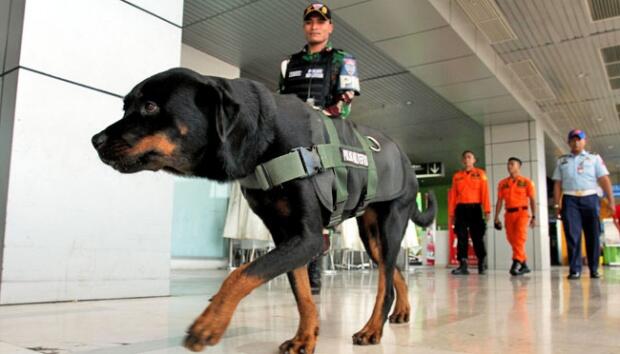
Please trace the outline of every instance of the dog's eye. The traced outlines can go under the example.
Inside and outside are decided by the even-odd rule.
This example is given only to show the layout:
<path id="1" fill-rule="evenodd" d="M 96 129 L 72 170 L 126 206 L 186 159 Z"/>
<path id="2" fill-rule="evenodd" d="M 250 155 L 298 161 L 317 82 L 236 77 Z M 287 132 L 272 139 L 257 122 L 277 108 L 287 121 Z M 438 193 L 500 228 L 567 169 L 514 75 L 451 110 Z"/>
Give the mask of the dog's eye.
<path id="1" fill-rule="evenodd" d="M 145 103 L 143 107 L 143 110 L 146 115 L 152 115 L 158 113 L 159 109 L 158 105 L 155 103 L 151 101 L 149 101 Z"/>

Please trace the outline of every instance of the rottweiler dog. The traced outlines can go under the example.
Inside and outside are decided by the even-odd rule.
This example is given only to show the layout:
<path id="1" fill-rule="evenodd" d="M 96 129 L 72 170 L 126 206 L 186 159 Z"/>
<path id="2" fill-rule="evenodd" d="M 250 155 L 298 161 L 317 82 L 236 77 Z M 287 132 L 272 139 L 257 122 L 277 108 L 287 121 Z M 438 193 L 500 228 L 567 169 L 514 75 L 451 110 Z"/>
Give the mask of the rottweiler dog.
<path id="1" fill-rule="evenodd" d="M 204 178 L 222 182 L 237 180 L 252 174 L 258 165 L 289 152 L 294 148 L 311 146 L 310 117 L 319 113 L 293 95 L 273 95 L 260 83 L 243 79 L 230 80 L 202 75 L 187 69 L 175 68 L 155 75 L 136 85 L 124 99 L 124 114 L 122 118 L 92 137 L 92 143 L 102 161 L 122 173 L 163 170 L 177 175 Z M 322 228 L 328 224 L 331 212 L 320 203 L 313 181 L 329 171 L 323 171 L 311 177 L 295 179 L 268 190 L 243 188 L 243 192 L 251 208 L 263 221 L 270 231 L 276 246 L 274 250 L 250 263 L 242 265 L 229 275 L 204 311 L 188 330 L 184 345 L 193 352 L 218 343 L 225 331 L 239 302 L 255 288 L 281 274 L 286 272 L 298 306 L 300 320 L 296 335 L 279 346 L 280 353 L 313 353 L 319 332 L 318 312 L 312 298 L 305 266 L 322 248 Z M 374 159 L 384 161 L 379 173 L 379 186 L 402 183 L 398 181 L 381 180 L 383 171 L 399 166 L 404 181 L 401 193 L 391 200 L 371 201 L 357 220 L 361 238 L 369 255 L 378 266 L 378 291 L 372 315 L 363 328 L 353 335 L 353 343 L 360 345 L 380 343 L 385 322 L 401 323 L 409 321 L 410 311 L 407 286 L 404 278 L 395 264 L 407 223 L 409 219 L 422 226 L 428 226 L 434 218 L 436 209 L 434 197 L 429 198 L 429 206 L 425 212 L 419 211 L 415 202 L 418 186 L 417 180 L 406 156 L 384 134 L 358 125 L 363 135 L 371 135 L 383 146 L 382 153 L 377 153 Z M 392 313 L 388 315 L 395 299 L 396 303 Z M 345 210 L 345 218 L 353 213 Z"/>

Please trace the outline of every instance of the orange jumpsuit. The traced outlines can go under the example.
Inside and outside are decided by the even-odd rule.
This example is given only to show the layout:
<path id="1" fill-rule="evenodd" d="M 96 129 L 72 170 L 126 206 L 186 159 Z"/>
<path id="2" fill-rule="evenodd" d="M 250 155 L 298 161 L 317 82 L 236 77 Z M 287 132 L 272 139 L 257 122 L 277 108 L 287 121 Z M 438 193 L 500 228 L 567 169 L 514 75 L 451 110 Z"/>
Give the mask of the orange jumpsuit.
<path id="1" fill-rule="evenodd" d="M 454 174 L 450 191 L 449 202 L 449 216 L 454 217 L 457 204 L 481 204 L 484 213 L 490 213 L 490 203 L 488 190 L 487 177 L 484 170 L 475 167 L 470 171 L 460 170 Z"/>
<path id="2" fill-rule="evenodd" d="M 468 236 L 472 236 L 471 237 L 475 253 L 481 265 L 486 257 L 486 250 L 484 244 L 483 238 L 486 228 L 486 224 L 483 215 L 490 213 L 490 203 L 488 189 L 487 177 L 484 170 L 478 168 L 474 168 L 469 171 L 462 170 L 455 173 L 453 177 L 452 186 L 449 193 L 449 203 L 448 208 L 449 215 L 454 221 L 454 231 L 457 236 L 457 256 L 459 260 L 466 259 L 468 252 Z"/>
<path id="3" fill-rule="evenodd" d="M 508 177 L 500 181 L 498 185 L 498 197 L 504 200 L 505 206 L 505 224 L 507 239 L 511 246 L 513 251 L 513 260 L 521 262 L 525 262 L 527 258 L 525 247 L 528 232 L 527 229 L 530 217 L 528 211 L 529 202 L 531 197 L 535 196 L 535 190 L 533 182 L 527 178 L 522 176 L 515 177 L 517 178 Z"/>

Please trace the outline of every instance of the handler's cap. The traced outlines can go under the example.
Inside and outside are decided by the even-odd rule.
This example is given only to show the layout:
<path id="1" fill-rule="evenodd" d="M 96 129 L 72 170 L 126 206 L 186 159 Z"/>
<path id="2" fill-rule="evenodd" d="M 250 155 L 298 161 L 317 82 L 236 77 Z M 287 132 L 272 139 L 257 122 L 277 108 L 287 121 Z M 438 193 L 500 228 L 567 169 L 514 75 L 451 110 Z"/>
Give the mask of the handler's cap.
<path id="1" fill-rule="evenodd" d="M 584 131 L 579 129 L 574 129 L 570 131 L 568 135 L 568 140 L 570 141 L 572 138 L 577 137 L 581 140 L 585 139 L 586 137 L 586 135 Z"/>
<path id="2" fill-rule="evenodd" d="M 325 5 L 321 3 L 311 3 L 304 11 L 304 15 L 303 17 L 304 21 L 308 19 L 312 14 L 316 13 L 320 15 L 323 19 L 327 20 L 331 20 L 331 12 L 329 8 Z"/>

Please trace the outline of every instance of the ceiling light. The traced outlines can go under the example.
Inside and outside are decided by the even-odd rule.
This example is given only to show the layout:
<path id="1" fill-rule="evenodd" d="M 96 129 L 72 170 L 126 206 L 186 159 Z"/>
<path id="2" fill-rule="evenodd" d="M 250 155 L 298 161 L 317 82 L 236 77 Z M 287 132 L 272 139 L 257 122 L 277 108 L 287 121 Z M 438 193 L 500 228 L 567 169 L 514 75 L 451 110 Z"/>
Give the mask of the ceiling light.
<path id="1" fill-rule="evenodd" d="M 581 79 L 585 78 L 589 76 L 590 75 L 584 72 L 581 72 L 577 74 L 577 77 Z"/>
<path id="2" fill-rule="evenodd" d="M 604 119 L 600 117 L 596 119 L 598 122 L 602 122 Z"/>
<path id="3" fill-rule="evenodd" d="M 614 148 L 614 146 L 612 145 L 608 145 L 608 149 L 610 149 L 610 150 Z"/>
<path id="4" fill-rule="evenodd" d="M 406 105 L 411 105 L 412 103 L 412 101 L 406 101 Z"/>

